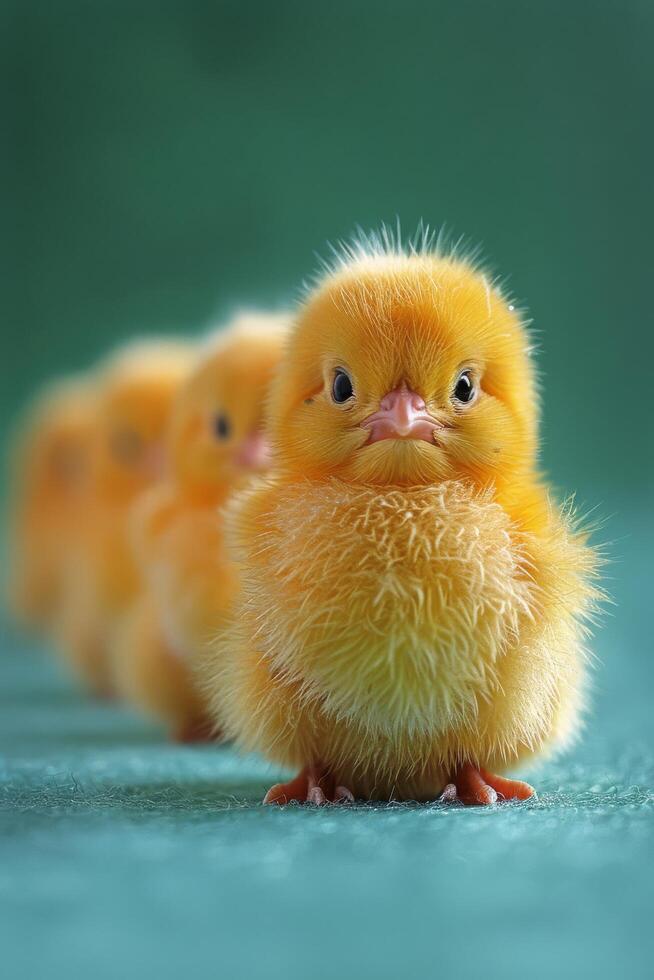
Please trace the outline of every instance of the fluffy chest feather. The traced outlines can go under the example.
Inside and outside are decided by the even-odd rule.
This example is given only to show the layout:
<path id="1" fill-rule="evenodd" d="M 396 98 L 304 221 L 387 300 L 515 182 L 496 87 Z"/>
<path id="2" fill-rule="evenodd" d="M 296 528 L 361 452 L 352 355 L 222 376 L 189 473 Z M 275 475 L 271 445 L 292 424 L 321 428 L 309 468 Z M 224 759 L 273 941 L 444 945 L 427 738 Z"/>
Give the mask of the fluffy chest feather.
<path id="1" fill-rule="evenodd" d="M 496 685 L 496 664 L 519 631 L 521 618 L 530 611 L 530 585 L 519 540 L 506 514 L 490 497 L 454 482 L 427 488 L 383 490 L 353 487 L 335 480 L 317 485 L 305 482 L 279 487 L 273 507 L 263 517 L 245 577 L 247 615 L 255 630 L 257 647 L 275 670 L 299 685 L 307 699 L 317 698 L 328 712 L 378 728 L 401 727 L 405 729 L 439 732 L 476 714 L 480 698 L 488 698 Z"/>
<path id="2" fill-rule="evenodd" d="M 380 730 L 442 731 L 477 714 L 479 699 L 488 698 L 496 687 L 496 663 L 519 632 L 521 618 L 529 613 L 531 588 L 518 535 L 504 512 L 488 494 L 480 494 L 455 481 L 428 488 L 382 490 L 350 486 L 336 480 L 316 484 L 304 482 L 278 487 L 271 507 L 262 519 L 245 580 L 248 615 L 257 630 L 256 643 L 275 671 L 300 684 L 307 699 L 317 698 L 328 712 Z"/>

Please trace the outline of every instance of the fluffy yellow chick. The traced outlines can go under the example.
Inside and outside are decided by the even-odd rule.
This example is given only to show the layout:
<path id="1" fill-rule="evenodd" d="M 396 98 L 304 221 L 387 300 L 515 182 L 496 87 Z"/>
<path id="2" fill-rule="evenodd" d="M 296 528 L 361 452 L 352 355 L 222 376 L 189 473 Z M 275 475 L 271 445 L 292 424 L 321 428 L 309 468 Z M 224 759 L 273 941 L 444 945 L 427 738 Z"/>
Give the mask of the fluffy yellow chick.
<path id="1" fill-rule="evenodd" d="M 264 802 L 458 798 L 465 803 L 489 804 L 500 798 L 528 798 L 534 790 L 504 773 L 542 751 L 566 746 L 577 730 L 585 686 L 584 622 L 595 603 L 597 559 L 567 512 L 552 504 L 537 469 L 538 403 L 527 337 L 519 314 L 485 277 L 464 261 L 419 251 L 406 254 L 374 245 L 352 250 L 320 283 L 301 310 L 271 397 L 271 431 L 277 459 L 276 474 L 237 496 L 230 509 L 231 533 L 243 576 L 230 633 L 205 664 L 203 679 L 215 716 L 239 745 L 301 772 L 293 781 L 272 787 Z"/>
<path id="2" fill-rule="evenodd" d="M 60 648 L 93 691 L 100 694 L 113 693 L 112 669 L 109 657 L 112 633 L 119 616 L 134 598 L 139 586 L 139 579 L 128 541 L 128 512 L 135 498 L 154 483 L 161 475 L 164 459 L 163 441 L 173 399 L 191 364 L 191 346 L 179 342 L 152 340 L 130 345 L 111 358 L 98 373 L 96 387 L 96 409 L 93 415 L 90 455 L 90 473 L 84 502 L 79 514 L 79 542 L 70 555 L 65 597 L 58 619 L 56 633 Z"/>
<path id="3" fill-rule="evenodd" d="M 229 328 L 211 337 L 175 400 L 168 450 L 172 464 L 169 478 L 136 503 L 132 521 L 135 549 L 146 587 L 122 627 L 116 643 L 118 688 L 127 698 L 168 724 L 174 737 L 185 742 L 209 737 L 213 726 L 190 669 L 197 654 L 220 630 L 237 588 L 236 570 L 226 551 L 221 507 L 234 488 L 268 465 L 268 450 L 262 433 L 264 400 L 280 356 L 288 321 L 285 315 L 249 314 L 239 315 Z"/>
<path id="4" fill-rule="evenodd" d="M 12 462 L 12 488 L 9 521 L 9 557 L 8 601 L 11 612 L 23 625 L 47 631 L 60 602 L 67 549 L 77 533 L 79 510 L 89 469 L 90 418 L 93 411 L 93 390 L 90 379 L 76 377 L 62 380 L 50 386 L 38 396 L 19 432 Z"/>

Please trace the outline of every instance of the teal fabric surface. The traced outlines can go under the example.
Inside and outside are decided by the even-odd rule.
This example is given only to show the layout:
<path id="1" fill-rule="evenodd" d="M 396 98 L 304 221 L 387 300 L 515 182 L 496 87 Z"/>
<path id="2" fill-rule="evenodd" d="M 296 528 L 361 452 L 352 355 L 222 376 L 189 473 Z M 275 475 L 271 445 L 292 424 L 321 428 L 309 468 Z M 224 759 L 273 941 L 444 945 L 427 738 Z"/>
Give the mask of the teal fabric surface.
<path id="1" fill-rule="evenodd" d="M 597 681 L 596 712 L 585 742 L 569 757 L 529 773 L 539 790 L 536 802 L 478 810 L 436 805 L 356 806 L 350 809 L 263 808 L 259 801 L 276 774 L 261 760 L 238 757 L 230 748 L 170 746 L 155 728 L 118 707 L 85 701 L 49 658 L 7 633 L 0 665 L 1 828 L 0 833 L 1 956 L 11 978 L 113 978 L 203 976 L 235 978 L 431 977 L 446 973 L 457 977 L 648 976 L 652 957 L 651 902 L 653 783 L 648 676 L 637 658 L 619 668 L 602 640 L 609 665 Z M 631 694 L 631 709 L 624 711 L 625 690 Z"/>

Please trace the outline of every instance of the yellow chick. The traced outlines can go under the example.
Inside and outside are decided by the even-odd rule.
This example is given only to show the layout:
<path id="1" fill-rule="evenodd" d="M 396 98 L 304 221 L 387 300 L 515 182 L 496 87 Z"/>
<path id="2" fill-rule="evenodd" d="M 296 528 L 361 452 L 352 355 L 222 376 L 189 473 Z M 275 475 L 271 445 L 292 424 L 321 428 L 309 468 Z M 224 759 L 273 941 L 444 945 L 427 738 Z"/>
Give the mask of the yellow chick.
<path id="1" fill-rule="evenodd" d="M 93 389 L 90 379 L 73 377 L 53 384 L 37 397 L 19 433 L 12 461 L 12 488 L 9 518 L 9 553 L 11 561 L 8 583 L 8 604 L 15 618 L 25 626 L 47 631 L 60 601 L 64 576 L 63 567 L 68 549 L 77 532 L 79 511 L 89 470 L 90 417 L 93 411 Z"/>
<path id="2" fill-rule="evenodd" d="M 132 519 L 133 537 L 137 558 L 146 587 L 119 631 L 116 646 L 117 681 L 120 692 L 137 705 L 166 722 L 177 741 L 192 741 L 210 737 L 213 725 L 193 677 L 192 664 L 196 656 L 220 630 L 237 588 L 237 572 L 225 548 L 221 509 L 231 491 L 268 465 L 268 448 L 262 432 L 264 400 L 279 358 L 289 319 L 285 315 L 249 314 L 239 315 L 229 328 L 210 338 L 174 403 L 169 442 L 171 469 L 168 479 L 137 502 Z"/>
<path id="3" fill-rule="evenodd" d="M 79 513 L 79 542 L 70 554 L 64 600 L 58 618 L 56 631 L 59 647 L 93 691 L 99 694 L 109 694 L 113 692 L 112 671 L 109 655 L 112 633 L 118 618 L 138 593 L 139 579 L 128 540 L 128 514 L 132 501 L 161 476 L 164 463 L 163 441 L 173 399 L 191 364 L 191 346 L 180 342 L 153 340 L 129 345 L 111 358 L 98 373 L 90 452 L 90 472 L 85 499 Z"/>
<path id="4" fill-rule="evenodd" d="M 487 279 L 467 262 L 416 249 L 407 254 L 375 244 L 351 250 L 315 289 L 300 312 L 271 397 L 271 427 L 277 473 L 235 497 L 228 518 L 243 577 L 229 633 L 203 666 L 203 680 L 214 716 L 239 745 L 301 772 L 294 780 L 272 787 L 264 802 L 452 799 L 486 805 L 500 798 L 528 798 L 534 789 L 504 774 L 542 751 L 565 746 L 577 731 L 585 686 L 584 624 L 599 594 L 595 582 L 598 560 L 567 512 L 552 504 L 537 468 L 538 402 L 527 336 L 519 314 Z"/>

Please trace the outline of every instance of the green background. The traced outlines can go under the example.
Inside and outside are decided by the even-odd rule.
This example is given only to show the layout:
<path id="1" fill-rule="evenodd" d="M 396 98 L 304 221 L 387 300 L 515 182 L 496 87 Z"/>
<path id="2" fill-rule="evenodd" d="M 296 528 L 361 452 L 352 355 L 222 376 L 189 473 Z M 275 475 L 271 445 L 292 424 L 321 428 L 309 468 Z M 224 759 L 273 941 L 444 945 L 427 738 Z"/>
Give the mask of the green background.
<path id="1" fill-rule="evenodd" d="M 154 729 L 122 712 L 86 704 L 38 653 L 25 656 L 24 642 L 6 630 L 0 680 L 0 746 L 4 751 L 0 894 L 12 978 L 91 972 L 98 978 L 211 970 L 227 977 L 369 975 L 561 973 L 620 968 L 645 976 L 651 935 L 645 910 L 651 898 L 653 680 L 650 614 L 652 530 L 652 289 L 654 9 L 649 0 L 444 2 L 127 2 L 26 0 L 0 4 L 3 82 L 0 439 L 34 388 L 53 374 L 85 366 L 108 347 L 135 333 L 197 331 L 243 304 L 279 306 L 294 300 L 327 242 L 399 217 L 407 233 L 422 219 L 482 245 L 490 262 L 531 311 L 540 346 L 544 396 L 544 463 L 554 482 L 606 523 L 599 534 L 613 558 L 608 585 L 617 602 L 596 641 L 595 710 L 583 746 L 536 777 L 541 794 L 537 805 L 484 812 L 361 808 L 349 813 L 271 813 L 254 806 L 270 777 L 260 762 L 238 762 L 227 750 L 168 749 Z"/>

